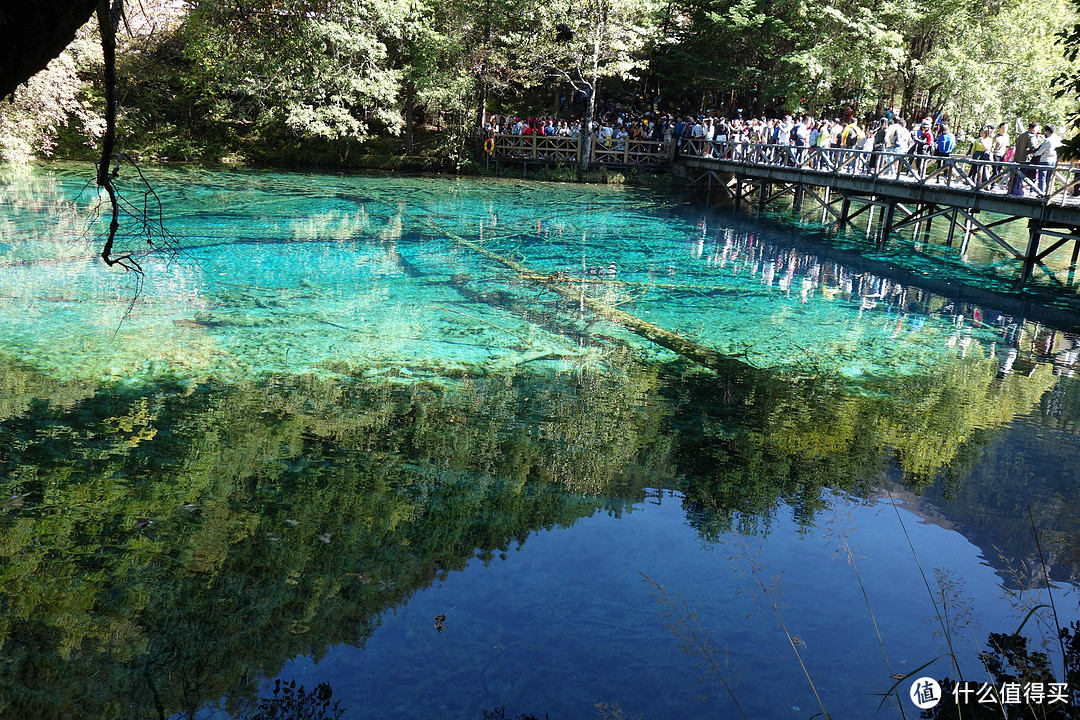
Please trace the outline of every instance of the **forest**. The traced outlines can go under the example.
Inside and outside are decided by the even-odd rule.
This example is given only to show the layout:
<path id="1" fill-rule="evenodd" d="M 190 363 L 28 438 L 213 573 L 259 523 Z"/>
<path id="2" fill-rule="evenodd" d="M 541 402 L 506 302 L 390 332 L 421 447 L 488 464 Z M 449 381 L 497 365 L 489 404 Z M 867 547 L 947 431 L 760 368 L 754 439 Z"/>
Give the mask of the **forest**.
<path id="1" fill-rule="evenodd" d="M 904 113 L 943 113 L 971 132 L 984 124 L 1023 119 L 1064 124 L 1077 114 L 1077 9 L 1070 0 L 1025 3 L 1018 0 L 914 0 L 585 0 L 578 2 L 455 0 L 148 0 L 125 4 L 103 2 L 116 13 L 117 141 L 121 152 L 156 160 L 344 166 L 364 165 L 363 154 L 431 157 L 466 164 L 485 112 L 580 117 L 603 102 L 624 109 L 775 115 L 799 110 L 819 114 L 849 108 L 863 117 L 893 107 Z M 97 17 L 91 17 L 62 52 L 0 105 L 0 160 L 19 162 L 41 157 L 89 158 L 106 127 L 102 48 Z"/>

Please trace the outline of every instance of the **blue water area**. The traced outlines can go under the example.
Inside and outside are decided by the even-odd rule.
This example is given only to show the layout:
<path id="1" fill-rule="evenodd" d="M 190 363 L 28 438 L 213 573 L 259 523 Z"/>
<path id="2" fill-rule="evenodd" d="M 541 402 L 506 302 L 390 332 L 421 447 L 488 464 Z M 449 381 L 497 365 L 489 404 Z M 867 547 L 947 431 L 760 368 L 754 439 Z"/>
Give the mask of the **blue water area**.
<path id="1" fill-rule="evenodd" d="M 0 175 L 0 654 L 0 717 L 246 718 L 287 709 L 301 691 L 338 702 L 346 718 L 515 716 L 685 718 L 916 717 L 907 692 L 915 676 L 994 680 L 983 660 L 990 634 L 1023 629 L 1029 648 L 1062 675 L 1057 629 L 1078 620 L 1080 437 L 1080 341 L 1071 328 L 931 285 L 852 252 L 857 238 L 821 239 L 766 218 L 759 222 L 679 196 L 640 189 L 489 180 L 154 168 L 121 173 L 122 221 L 111 268 L 98 259 L 106 217 L 86 167 L 5 168 Z"/>
<path id="2" fill-rule="evenodd" d="M 617 705 L 630 716 L 706 718 L 738 716 L 739 705 L 751 717 L 807 717 L 821 711 L 809 682 L 815 686 L 827 711 L 839 717 L 873 717 L 896 672 L 908 672 L 946 650 L 943 641 L 935 642 L 935 609 L 923 585 L 911 547 L 924 561 L 943 562 L 963 583 L 961 604 L 978 621 L 957 634 L 970 674 L 979 675 L 973 655 L 988 628 L 1016 624 L 1010 607 L 998 599 L 1000 578 L 981 559 L 979 549 L 954 532 L 922 521 L 904 509 L 898 518 L 888 504 L 868 505 L 836 497 L 817 528 L 800 528 L 787 513 L 778 517 L 767 538 L 732 533 L 707 544 L 685 521 L 682 497 L 669 495 L 639 504 L 623 516 L 599 515 L 557 531 L 538 534 L 497 562 L 472 561 L 464 573 L 453 575 L 413 598 L 406 608 L 384 617 L 380 629 L 361 649 L 348 645 L 333 646 L 316 662 L 307 657 L 287 664 L 281 674 L 311 686 L 325 680 L 342 689 L 341 699 L 355 718 L 468 717 L 478 708 L 504 704 L 515 712 L 548 713 L 553 717 L 587 717 L 595 704 Z M 889 657 L 886 663 L 848 556 L 837 538 L 845 532 Z M 783 630 L 791 632 L 811 677 L 808 681 Z M 432 618 L 446 614 L 445 630 L 436 632 Z M 900 715 L 894 703 L 882 710 L 885 716 Z M 656 585 L 661 585 L 675 605 L 668 606 Z M 771 606 L 779 605 L 782 627 Z"/>

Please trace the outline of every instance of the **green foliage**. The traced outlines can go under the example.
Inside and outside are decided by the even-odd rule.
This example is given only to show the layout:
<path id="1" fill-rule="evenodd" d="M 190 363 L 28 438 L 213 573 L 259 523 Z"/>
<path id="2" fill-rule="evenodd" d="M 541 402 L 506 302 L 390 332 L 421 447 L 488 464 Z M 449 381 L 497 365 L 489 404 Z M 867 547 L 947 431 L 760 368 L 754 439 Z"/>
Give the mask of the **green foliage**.
<path id="1" fill-rule="evenodd" d="M 301 138 L 318 138 L 335 142 L 343 159 L 347 158 L 350 144 L 363 139 L 372 123 L 394 133 L 400 120 L 394 108 L 401 70 L 389 65 L 387 43 L 400 40 L 400 28 L 408 10 L 406 4 L 397 0 L 373 2 L 314 2 L 306 0 L 258 3 L 240 6 L 206 0 L 196 3 L 183 29 L 185 53 L 192 69 L 189 81 L 211 97 L 210 112 L 221 121 L 250 123 L 257 129 L 292 133 Z"/>
<path id="2" fill-rule="evenodd" d="M 1080 73 L 1066 69 L 1057 74 L 1052 83 L 1056 88 L 1055 97 L 1067 102 L 1069 126 L 1074 131 L 1080 130 Z M 1075 67 L 1080 60 L 1080 20 L 1075 16 L 1080 7 L 1074 0 L 1068 23 L 1057 32 L 1057 40 L 1062 45 L 1066 60 Z M 1065 157 L 1073 159 L 1080 158 L 1080 133 L 1073 132 L 1071 137 L 1067 137 L 1060 151 Z"/>
<path id="3" fill-rule="evenodd" d="M 970 131 L 985 123 L 1007 122 L 1017 118 L 1061 125 L 1070 110 L 1067 102 L 1055 98 L 1052 85 L 1055 76 L 1062 73 L 1074 75 L 1080 72 L 1080 65 L 1064 57 L 1061 50 L 1051 42 L 1049 29 L 1057 31 L 1075 20 L 1076 11 L 1068 0 L 1053 0 L 1037 5 L 1007 2 L 989 6 L 961 5 L 952 9 L 952 22 L 944 25 L 949 30 L 918 68 L 922 88 L 931 88 L 938 99 L 932 106 L 945 108 Z M 1031 42 L 1038 37 L 1046 37 L 1045 42 Z"/>
<path id="4" fill-rule="evenodd" d="M 792 506 L 799 518 L 808 523 L 825 504 L 822 489 L 861 492 L 882 479 L 893 462 L 903 470 L 905 479 L 916 490 L 929 486 L 943 471 L 958 479 L 971 467 L 970 455 L 989 439 L 983 430 L 996 427 L 1018 414 L 1029 412 L 1056 381 L 1047 367 L 1031 377 L 1011 376 L 999 380 L 995 361 L 978 358 L 957 359 L 938 368 L 932 375 L 878 378 L 857 389 L 827 378 L 767 380 L 750 387 L 742 385 L 700 387 L 684 400 L 688 403 L 701 403 L 707 411 L 681 430 L 680 471 L 690 478 L 686 494 L 702 512 L 694 516 L 699 527 L 710 536 L 738 527 L 748 531 L 766 527 L 780 502 Z M 677 410 L 674 417 L 685 423 L 688 414 Z"/>
<path id="5" fill-rule="evenodd" d="M 708 98 L 707 107 L 727 106 L 729 94 L 736 96 L 738 104 L 755 113 L 774 112 L 778 107 L 795 106 L 806 87 L 807 76 L 798 57 L 800 50 L 816 42 L 818 35 L 814 31 L 814 16 L 805 2 L 775 2 L 771 0 L 687 0 L 681 3 L 673 3 L 664 26 L 676 42 L 657 49 L 656 71 L 668 76 L 675 90 Z M 717 46 L 726 49 L 722 54 L 713 51 Z"/>
<path id="6" fill-rule="evenodd" d="M 477 556 L 489 560 L 541 527 L 568 524 L 605 506 L 617 511 L 623 505 L 581 493 L 637 488 L 637 452 L 652 439 L 659 408 L 639 401 L 654 376 L 638 372 L 594 382 L 587 376 L 571 376 L 541 387 L 507 376 L 448 390 L 431 386 L 393 387 L 295 377 L 273 377 L 255 387 L 185 387 L 166 378 L 142 390 L 110 387 L 91 394 L 48 383 L 24 368 L 14 368 L 2 384 L 8 416 L 0 430 L 0 485 L 7 500 L 0 515 L 0 655 L 13 671 L 0 680 L 0 714 L 22 717 L 113 716 L 116 708 L 163 706 L 191 717 L 200 705 L 227 696 L 231 707 L 243 704 L 260 674 L 274 674 L 285 659 L 342 642 L 362 642 L 384 609 Z M 517 433 L 522 412 L 546 418 L 536 433 Z M 612 424 L 582 424 L 582 413 L 603 416 Z M 613 449 L 600 453 L 617 428 L 621 435 Z"/>
<path id="7" fill-rule="evenodd" d="M 437 127 L 439 151 L 449 168 L 464 168 L 481 117 L 487 108 L 547 113 L 553 96 L 588 98 L 588 113 L 599 96 L 621 97 L 661 88 L 666 101 L 689 99 L 701 110 L 741 109 L 756 114 L 806 109 L 815 113 L 847 106 L 864 115 L 895 105 L 905 114 L 942 111 L 971 132 L 984 124 L 1021 118 L 1056 123 L 1077 114 L 1077 14 L 1072 0 L 1053 0 L 1035 5 L 1014 0 L 897 3 L 893 0 L 636 0 L 618 3 L 602 0 L 558 5 L 532 0 L 507 5 L 489 0 L 363 0 L 197 0 L 183 13 L 161 0 L 149 0 L 129 10 L 129 33 L 120 38 L 121 131 L 127 152 L 140 151 L 158 158 L 354 165 L 357 147 L 374 135 L 404 136 L 402 155 L 413 156 L 418 133 Z M 63 127 L 76 127 L 90 140 L 99 130 L 100 82 L 92 31 L 84 30 L 74 45 L 0 110 L 0 147 L 8 160 L 52 153 L 79 154 L 78 139 L 70 133 L 55 147 Z"/>

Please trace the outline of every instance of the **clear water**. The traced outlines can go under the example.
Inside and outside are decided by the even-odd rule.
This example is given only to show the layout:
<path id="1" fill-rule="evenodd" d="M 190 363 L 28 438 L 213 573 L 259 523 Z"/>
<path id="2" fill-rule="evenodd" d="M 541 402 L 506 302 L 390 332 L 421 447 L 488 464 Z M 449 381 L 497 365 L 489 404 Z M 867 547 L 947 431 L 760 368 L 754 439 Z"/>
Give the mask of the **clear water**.
<path id="1" fill-rule="evenodd" d="M 1022 290 L 1016 290 L 1023 263 L 987 234 L 976 229 L 965 244 L 962 217 L 950 239 L 948 217 L 940 217 L 906 226 L 882 239 L 883 213 L 879 208 L 864 213 L 840 232 L 836 220 L 808 197 L 801 210 L 794 213 L 791 195 L 778 197 L 767 207 L 763 217 L 797 226 L 814 236 L 825 235 L 832 250 L 857 252 L 861 257 L 925 279 L 936 280 L 939 286 L 964 284 L 984 290 L 1032 300 L 1036 305 L 1063 310 L 1075 317 L 1080 311 L 1080 267 L 1073 255 L 1077 247 L 1071 240 L 1051 249 L 1059 239 L 1044 235 L 1040 250 L 1046 255 L 1034 267 Z M 1022 254 L 1028 243 L 1026 220 L 1010 220 L 1004 215 L 984 213 L 981 222 L 994 228 L 1003 241 Z M 851 208 L 853 212 L 863 207 L 855 202 Z M 1075 319 L 1068 324 L 1075 328 Z"/>
<path id="2" fill-rule="evenodd" d="M 0 568 L 1 716 L 8 717 L 238 717 L 272 693 L 275 677 L 311 687 L 327 681 L 349 717 L 477 717 L 497 707 L 559 718 L 596 715 L 599 702 L 645 718 L 739 716 L 732 695 L 750 718 L 868 717 L 894 680 L 945 652 L 938 615 L 947 607 L 954 650 L 965 677 L 985 677 L 977 658 L 989 632 L 1010 632 L 1046 594 L 1031 524 L 1040 534 L 1062 624 L 1079 617 L 1076 595 L 1080 396 L 1076 335 L 989 307 L 967 304 L 844 261 L 809 238 L 643 190 L 486 181 L 179 170 L 149 171 L 176 253 L 147 247 L 143 236 L 124 236 L 146 275 L 106 268 L 96 257 L 101 225 L 83 168 L 5 170 L 0 198 L 0 358 Z M 738 361 L 714 373 L 582 307 L 581 293 Z M 956 670 L 941 658 L 924 672 L 942 679 Z M 1049 618 L 1026 628 L 1039 643 Z M 895 700 L 880 712 L 900 716 Z"/>
<path id="3" fill-rule="evenodd" d="M 83 191 L 73 210 L 90 205 L 85 176 L 54 171 L 47 192 L 22 179 L 13 214 L 8 216 L 1 295 L 10 305 L 8 335 L 23 357 L 50 368 L 62 357 L 66 371 L 130 377 L 151 364 L 224 375 L 307 370 L 343 361 L 378 374 L 391 369 L 439 373 L 507 366 L 537 357 L 574 365 L 598 354 L 578 337 L 587 326 L 590 334 L 641 344 L 616 327 L 591 328 L 593 318 L 454 241 L 462 237 L 543 274 L 565 273 L 569 288 L 582 288 L 593 297 L 715 349 L 743 356 L 757 368 L 812 367 L 854 376 L 931 366 L 972 346 L 989 355 L 1013 318 L 985 317 L 975 323 L 930 294 L 786 247 L 760 230 L 735 230 L 696 210 L 642 191 L 489 182 L 205 172 L 150 173 L 182 252 L 144 255 L 147 272 L 139 300 L 129 311 L 136 277 L 107 269 L 95 256 L 96 233 L 86 233 L 86 213 L 69 212 L 56 227 L 42 194 L 54 205 Z M 670 358 L 646 343 L 643 351 Z"/>

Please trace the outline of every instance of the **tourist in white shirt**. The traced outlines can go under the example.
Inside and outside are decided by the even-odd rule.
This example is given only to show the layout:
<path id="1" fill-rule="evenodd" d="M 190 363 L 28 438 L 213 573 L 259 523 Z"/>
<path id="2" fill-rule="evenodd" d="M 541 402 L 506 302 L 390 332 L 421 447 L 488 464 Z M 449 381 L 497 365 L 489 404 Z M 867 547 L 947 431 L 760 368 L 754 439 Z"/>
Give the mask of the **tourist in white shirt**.
<path id="1" fill-rule="evenodd" d="M 1062 141 L 1053 125 L 1046 125 L 1043 129 L 1044 139 L 1035 152 L 1033 158 L 1034 164 L 1052 167 L 1057 164 L 1057 149 L 1061 146 Z M 1049 169 L 1040 169 L 1038 173 L 1038 184 L 1041 191 L 1045 193 L 1047 189 L 1047 181 L 1050 173 Z"/>

